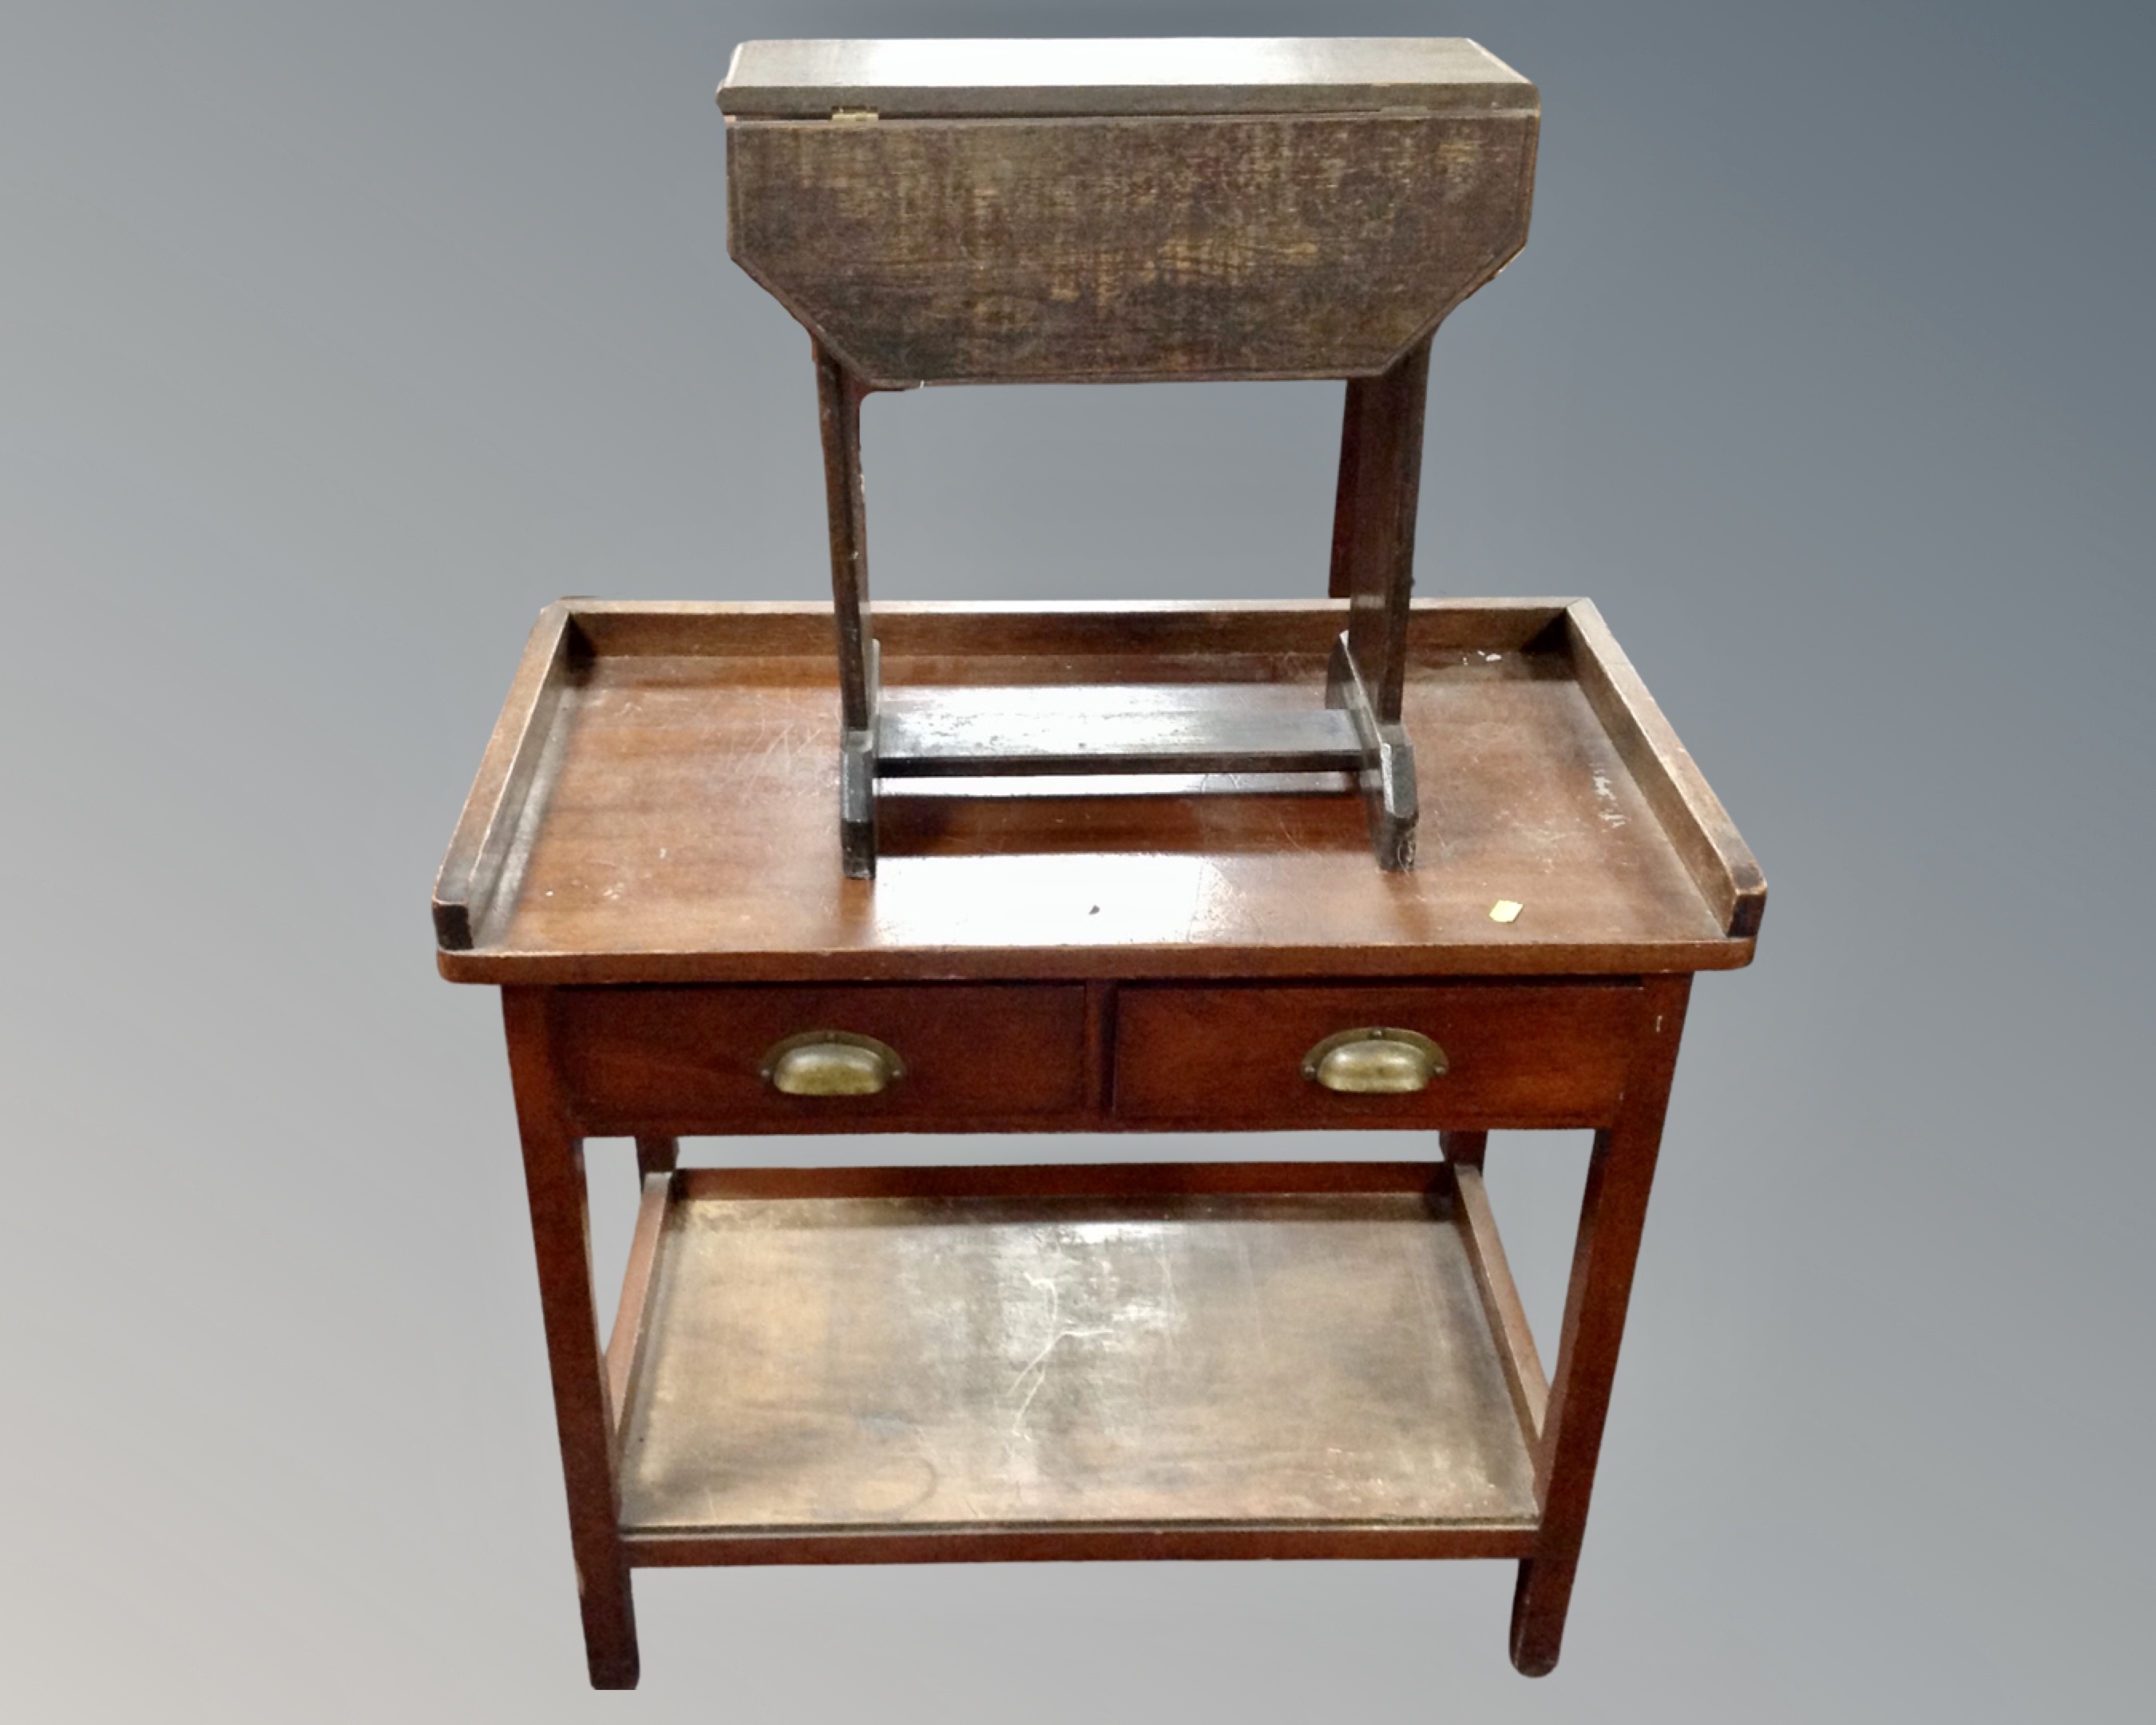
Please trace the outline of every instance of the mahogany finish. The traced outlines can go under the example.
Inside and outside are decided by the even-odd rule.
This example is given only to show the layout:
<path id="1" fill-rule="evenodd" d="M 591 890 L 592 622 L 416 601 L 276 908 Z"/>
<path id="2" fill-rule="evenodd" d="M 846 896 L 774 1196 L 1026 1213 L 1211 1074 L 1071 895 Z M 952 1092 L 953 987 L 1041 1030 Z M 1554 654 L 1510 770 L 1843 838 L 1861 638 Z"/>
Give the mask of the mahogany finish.
<path id="1" fill-rule="evenodd" d="M 1590 603 L 1558 599 L 1410 600 L 1431 334 L 1525 243 L 1540 111 L 1534 86 L 1471 42 L 1362 40 L 745 44 L 726 80 L 729 249 L 811 333 L 827 481 L 833 605 L 560 603 L 536 627 L 434 888 L 441 973 L 501 988 L 588 1669 L 599 1688 L 637 1681 L 633 1568 L 698 1563 L 1442 1557 L 1517 1559 L 1511 1656 L 1524 1673 L 1554 1665 L 1569 1602 L 1692 973 L 1750 963 L 1766 891 L 1754 860 Z M 1347 378 L 1329 598 L 1295 603 L 875 607 L 869 600 L 860 407 L 870 392 L 923 383 L 1267 377 Z M 682 1136 L 1137 1130 L 1435 1132 L 1444 1161 L 715 1170 L 678 1167 Z M 1493 1128 L 1592 1127 L 1595 1140 L 1562 1330 L 1548 1369 L 1523 1315 L 1481 1176 Z M 598 1333 L 582 1141 L 599 1133 L 634 1137 L 643 1194 L 611 1336 Z"/>
<path id="2" fill-rule="evenodd" d="M 607 988 L 575 988 L 552 991 L 552 1016 L 567 1104 L 579 1129 L 593 1135 L 949 1129 L 946 1122 L 1072 1122 L 1084 1111 L 1086 998 L 1083 986 L 935 984 L 921 986 Z M 826 1029 L 870 1036 L 893 1047 L 905 1062 L 905 1074 L 878 1095 L 806 1097 L 780 1094 L 760 1069 L 764 1055 L 783 1039 Z"/>
<path id="3" fill-rule="evenodd" d="M 1623 1091 L 1638 1011 L 1639 989 L 1610 983 L 1424 986 L 1370 983 L 1331 986 L 1132 984 L 1119 992 L 1115 1110 L 1129 1124 L 1263 1129 L 1459 1126 L 1578 1127 L 1606 1118 Z M 1424 1034 L 1443 1049 L 1450 1066 L 1424 1091 L 1409 1094 L 1338 1094 L 1313 1084 L 1302 1071 L 1303 1055 L 1326 1035 L 1354 1026 L 1392 1027 Z"/>
<path id="4" fill-rule="evenodd" d="M 1057 977 L 1572 976 L 1736 968 L 1750 961 L 1759 872 L 1714 797 L 1584 601 L 1436 599 L 1411 608 L 1403 713 L 1439 824 L 1419 869 L 1394 876 L 1371 867 L 1362 809 L 1298 781 L 1265 781 L 1265 795 L 1212 796 L 1204 778 L 1127 780 L 1118 796 L 1064 797 L 1058 785 L 924 782 L 885 798 L 882 870 L 875 883 L 844 879 L 833 814 L 839 721 L 829 605 L 566 601 L 540 619 L 436 887 L 443 974 L 490 983 L 1038 979 L 1049 947 Z M 886 603 L 877 608 L 886 680 L 1099 714 L 1170 699 L 1291 711 L 1319 706 L 1345 603 L 1008 608 Z M 1599 706 L 1585 691 L 1590 678 L 1631 692 Z M 1488 917 L 1500 897 L 1526 906 L 1509 926 Z"/>
<path id="5" fill-rule="evenodd" d="M 563 603 L 541 619 L 436 886 L 443 973 L 502 985 L 592 1681 L 626 1687 L 638 1670 L 629 1574 L 640 1564 L 1441 1556 L 1519 1558 L 1512 1653 L 1523 1672 L 1550 1669 L 1561 1642 L 1691 972 L 1749 962 L 1765 890 L 1748 850 L 1589 607 L 1532 601 L 1420 604 L 1412 612 L 1403 711 L 1426 736 L 1448 841 L 1411 875 L 1372 871 L 1354 809 L 1287 780 L 1218 797 L 1203 777 L 1139 782 L 1074 808 L 1053 788 L 943 782 L 906 798 L 880 880 L 844 881 L 833 866 L 836 706 L 827 607 Z M 1019 661 L 1053 670 L 1043 701 L 1301 700 L 1321 682 L 1345 606 L 1097 608 L 886 608 L 887 662 L 910 680 L 1001 690 Z M 996 1277 L 1019 1293 L 1071 1275 L 1069 1298 L 1101 1301 L 1045 1440 L 1112 1493 L 1158 1491 L 1181 1464 L 1148 1446 L 1199 1432 L 1229 1473 L 1192 1476 L 1191 1504 L 1243 1503 L 1231 1519 L 1089 1520 L 1083 1477 L 1029 1515 L 910 1522 L 905 1457 L 867 1444 L 855 1461 L 732 1430 L 745 1410 L 794 1405 L 849 1433 L 848 1398 L 921 1396 L 985 1492 L 1019 1490 L 977 1435 L 1025 1411 L 993 1337 L 1019 1317 Z M 1425 1478 L 1414 1514 L 1369 1516 L 1325 1454 L 1383 1446 L 1411 1414 L 1416 1378 L 1374 1378 L 1319 1453 L 1293 1404 L 1255 1379 L 1214 1404 L 1188 1380 L 1156 1407 L 1141 1390 L 1162 1312 L 1194 1327 L 1158 1359 L 1224 1361 L 1287 1289 L 1313 1362 L 1362 1346 L 1374 1366 L 1438 1346 L 1469 1362 L 1477 1451 L 1532 1481 L 1529 1519 L 1476 1518 L 1476 1474 Z M 1437 1131 L 1445 1162 L 676 1171 L 685 1134 L 1286 1128 Z M 1526 1322 L 1481 1177 L 1491 1128 L 1591 1126 L 1597 1133 L 1564 1322 L 1548 1368 Z M 1202 1279 L 1220 1241 L 1338 1199 L 1373 1241 L 1411 1241 L 1414 1216 L 1448 1265 L 1445 1298 L 1396 1303 L 1408 1284 L 1330 1231 L 1272 1233 L 1267 1282 L 1215 1278 L 1190 1307 L 1109 1298 L 1133 1272 L 1087 1272 L 1085 1254 L 1143 1236 Z M 634 1135 L 644 1192 L 610 1342 L 594 1319 L 580 1139 Z M 1337 1094 L 1305 1076 L 1305 1056 L 1327 1036 L 1376 1025 L 1429 1037 L 1446 1059 L 1422 1091 Z M 785 1096 L 762 1076 L 769 1050 L 788 1037 L 836 1030 L 887 1043 L 906 1072 L 875 1095 Z M 624 1470 L 644 1464 L 639 1515 L 676 1501 L 660 1461 L 718 1469 L 731 1509 L 707 1526 L 630 1519 Z M 700 1323 L 763 1348 L 755 1384 L 681 1375 Z M 879 1301 L 896 1352 L 829 1353 Z M 863 1264 L 956 1278 L 940 1296 L 870 1285 Z M 939 1375 L 920 1337 L 946 1316 L 974 1342 Z M 1090 1430 L 1086 1408 L 1118 1409 L 1120 1425 Z M 759 1203 L 793 1245 L 754 1231 Z M 1507 895 L 1527 906 L 1511 925 L 1488 914 Z"/>

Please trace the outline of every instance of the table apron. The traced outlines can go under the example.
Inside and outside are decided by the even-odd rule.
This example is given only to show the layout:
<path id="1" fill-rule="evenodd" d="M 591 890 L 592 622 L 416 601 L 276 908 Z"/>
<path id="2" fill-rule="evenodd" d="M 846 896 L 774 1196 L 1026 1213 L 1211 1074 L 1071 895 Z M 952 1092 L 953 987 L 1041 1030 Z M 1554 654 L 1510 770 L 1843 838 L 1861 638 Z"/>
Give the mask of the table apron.
<path id="1" fill-rule="evenodd" d="M 1614 1120 L 1646 1020 L 1637 982 L 1597 978 L 1522 983 L 1469 982 L 968 983 L 562 988 L 548 990 L 547 1018 L 569 1119 L 584 1135 L 783 1135 L 798 1133 L 1469 1130 L 1596 1127 Z M 1443 1069 L 1419 1091 L 1346 1094 L 1323 1087 L 1306 1070 L 1310 1053 L 1328 1038 L 1359 1029 L 1413 1032 L 1441 1050 Z M 895 1054 L 903 1070 L 875 1094 L 783 1095 L 767 1070 L 775 1047 L 819 1031 L 875 1040 Z"/>

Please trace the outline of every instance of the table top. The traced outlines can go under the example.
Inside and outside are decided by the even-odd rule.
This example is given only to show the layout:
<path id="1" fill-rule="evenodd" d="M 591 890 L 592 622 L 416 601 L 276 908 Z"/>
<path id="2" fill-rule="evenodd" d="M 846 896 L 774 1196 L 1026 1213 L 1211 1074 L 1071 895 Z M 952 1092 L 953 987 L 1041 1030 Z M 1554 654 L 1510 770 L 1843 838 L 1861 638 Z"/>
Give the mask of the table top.
<path id="1" fill-rule="evenodd" d="M 1589 604 L 1448 599 L 1414 608 L 1404 720 L 1416 747 L 1424 809 L 1416 868 L 1389 875 L 1371 859 L 1363 803 L 1342 778 L 887 782 L 880 796 L 881 863 L 873 882 L 844 878 L 838 850 L 838 717 L 831 615 L 827 605 L 562 603 L 542 614 L 442 871 L 434 901 L 443 975 L 472 982 L 594 983 L 1077 978 L 1629 974 L 1734 968 L 1748 963 L 1766 890 L 1749 853 Z M 952 699 L 1029 710 L 1289 709 L 1322 702 L 1327 650 L 1346 619 L 1341 601 L 1281 603 L 1075 607 L 879 606 L 885 687 L 938 687 Z M 1490 915 L 1506 899 L 1523 907 L 1510 924 Z"/>
<path id="2" fill-rule="evenodd" d="M 1474 42 L 1456 37 L 1228 39 L 749 41 L 738 46 L 717 96 L 722 110 L 733 117 L 828 119 L 834 109 L 872 110 L 883 118 L 1369 111 L 1385 109 L 1461 114 L 1536 108 L 1535 86 Z"/>

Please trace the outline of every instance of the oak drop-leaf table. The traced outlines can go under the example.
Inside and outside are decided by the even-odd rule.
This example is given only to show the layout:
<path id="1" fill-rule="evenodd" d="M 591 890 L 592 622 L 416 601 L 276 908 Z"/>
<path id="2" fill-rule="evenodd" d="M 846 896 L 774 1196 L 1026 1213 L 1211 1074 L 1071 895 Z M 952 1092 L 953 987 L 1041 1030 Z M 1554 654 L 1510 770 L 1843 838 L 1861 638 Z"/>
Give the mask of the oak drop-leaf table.
<path id="1" fill-rule="evenodd" d="M 444 865 L 434 901 L 442 974 L 501 987 L 590 1671 L 600 1687 L 637 1681 L 631 1571 L 644 1565 L 1168 1558 L 1472 1557 L 1517 1559 L 1512 1658 L 1530 1674 L 1556 1662 L 1692 974 L 1750 961 L 1765 890 L 1748 852 L 1590 604 L 1461 599 L 1412 607 L 1403 716 L 1420 760 L 1424 830 L 1414 869 L 1376 869 L 1358 799 L 1303 777 L 1060 781 L 921 781 L 880 798 L 878 877 L 847 878 L 834 818 L 839 718 L 828 606 L 562 602 L 542 615 Z M 885 675 L 894 684 L 1110 721 L 1157 709 L 1305 710 L 1320 703 L 1345 601 L 1278 604 L 878 608 Z M 793 1132 L 1413 1132 L 1413 1160 L 785 1169 L 677 1166 L 677 1140 Z M 1507 1269 L 1481 1183 L 1486 1134 L 1497 1128 L 1593 1128 L 1595 1136 L 1563 1327 L 1546 1375 Z M 582 1142 L 608 1135 L 636 1139 L 643 1198 L 611 1332 L 595 1315 Z"/>

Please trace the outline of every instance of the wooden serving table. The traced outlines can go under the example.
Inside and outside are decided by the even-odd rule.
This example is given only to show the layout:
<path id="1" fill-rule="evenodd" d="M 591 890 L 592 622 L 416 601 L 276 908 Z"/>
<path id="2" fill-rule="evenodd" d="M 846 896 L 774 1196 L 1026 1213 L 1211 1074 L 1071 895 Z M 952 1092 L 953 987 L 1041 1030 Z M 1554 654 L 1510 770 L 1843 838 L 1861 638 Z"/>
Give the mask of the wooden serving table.
<path id="1" fill-rule="evenodd" d="M 1532 1674 L 1556 1662 L 1692 973 L 1749 962 L 1765 892 L 1751 857 L 1589 604 L 1527 600 L 1418 603 L 1406 614 L 1401 721 L 1418 751 L 1426 824 L 1417 867 L 1373 868 L 1362 805 L 1323 774 L 914 781 L 883 788 L 876 879 L 846 876 L 835 808 L 842 716 L 826 606 L 562 603 L 542 614 L 444 865 L 434 902 L 444 976 L 501 986 L 592 1681 L 627 1687 L 639 1671 L 629 1577 L 638 1565 L 1160 1558 L 1473 1557 L 1518 1559 L 1511 1653 Z M 877 616 L 885 675 L 963 709 L 1121 722 L 1163 711 L 1302 711 L 1320 704 L 1348 601 L 1037 609 L 886 605 Z M 679 1138 L 803 1132 L 1282 1131 L 1439 1132 L 1443 1153 L 1401 1162 L 781 1169 L 676 1167 Z M 1491 1129 L 1589 1127 L 1595 1136 L 1563 1325 L 1547 1375 L 1514 1291 L 1481 1183 Z M 596 1321 L 581 1142 L 588 1135 L 636 1138 L 643 1200 L 611 1335 Z"/>

